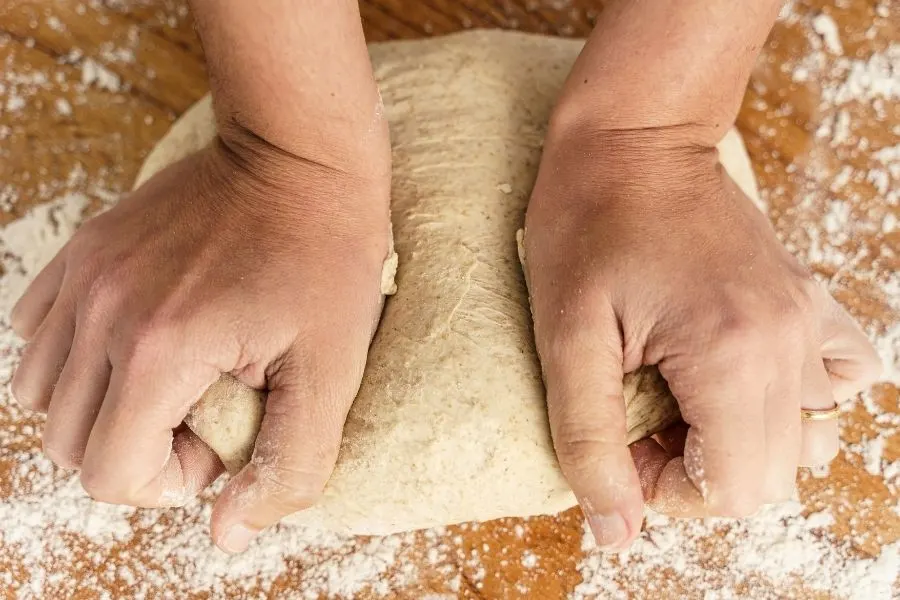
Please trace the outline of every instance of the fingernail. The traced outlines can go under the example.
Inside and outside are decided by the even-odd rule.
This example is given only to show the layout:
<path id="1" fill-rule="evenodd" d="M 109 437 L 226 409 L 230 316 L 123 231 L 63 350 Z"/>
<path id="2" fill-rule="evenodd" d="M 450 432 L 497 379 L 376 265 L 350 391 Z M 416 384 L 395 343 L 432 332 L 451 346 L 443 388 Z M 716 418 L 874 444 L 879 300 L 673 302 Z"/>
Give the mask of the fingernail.
<path id="1" fill-rule="evenodd" d="M 589 524 L 597 542 L 598 546 L 601 550 L 618 550 L 624 544 L 628 537 L 628 527 L 623 517 L 617 513 L 603 515 L 593 515 L 589 517 Z"/>
<path id="2" fill-rule="evenodd" d="M 224 551 L 231 554 L 236 554 L 245 551 L 253 539 L 258 533 L 258 531 L 247 527 L 242 524 L 235 524 L 229 528 L 219 541 L 218 546 Z"/>

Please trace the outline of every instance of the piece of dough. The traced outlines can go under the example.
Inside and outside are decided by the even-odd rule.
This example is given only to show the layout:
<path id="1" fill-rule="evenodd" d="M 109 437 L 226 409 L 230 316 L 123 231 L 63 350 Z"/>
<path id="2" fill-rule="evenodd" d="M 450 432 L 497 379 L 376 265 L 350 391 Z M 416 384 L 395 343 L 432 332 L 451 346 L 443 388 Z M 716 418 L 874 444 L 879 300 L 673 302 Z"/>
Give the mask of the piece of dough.
<path id="1" fill-rule="evenodd" d="M 347 420 L 339 461 L 319 505 L 289 518 L 295 522 L 361 534 L 381 534 L 464 521 L 554 513 L 575 505 L 575 500 L 559 469 L 552 449 L 539 366 L 534 352 L 526 288 L 517 256 L 516 232 L 520 228 L 540 157 L 542 137 L 557 92 L 580 49 L 582 42 L 500 31 L 473 31 L 440 38 L 372 44 L 370 52 L 390 123 L 393 151 L 392 215 L 399 265 L 396 295 L 387 302 L 358 395 Z M 247 460 L 264 398 L 226 376 L 210 389 L 186 421 L 223 459 L 231 472 Z M 677 416 L 677 410 L 657 370 L 650 368 L 625 378 L 630 442 L 658 430 Z M 204 98 L 181 118 L 148 158 L 137 181 L 210 142 L 215 132 L 210 102 Z M 749 196 L 757 197 L 751 166 L 738 134 L 730 131 L 720 146 L 722 164 Z"/>

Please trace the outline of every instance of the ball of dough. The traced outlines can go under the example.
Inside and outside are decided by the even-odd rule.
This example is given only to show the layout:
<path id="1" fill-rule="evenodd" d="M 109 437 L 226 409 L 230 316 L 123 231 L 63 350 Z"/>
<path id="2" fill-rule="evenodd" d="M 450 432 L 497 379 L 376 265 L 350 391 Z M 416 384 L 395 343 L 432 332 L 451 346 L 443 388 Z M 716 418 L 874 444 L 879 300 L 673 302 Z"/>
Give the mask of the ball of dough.
<path id="1" fill-rule="evenodd" d="M 526 287 L 517 256 L 516 233 L 521 227 L 540 157 L 543 134 L 555 97 L 583 42 L 500 31 L 472 31 L 445 37 L 370 45 L 370 53 L 389 119 L 393 149 L 392 219 L 399 264 L 396 295 L 389 299 L 371 349 L 361 388 L 346 422 L 339 460 L 320 504 L 287 520 L 356 534 L 381 534 L 472 520 L 554 513 L 575 505 L 575 498 L 559 471 L 549 433 L 540 370 L 533 344 Z M 193 408 L 186 423 L 221 456 L 232 473 L 248 461 L 264 404 L 263 395 L 224 375 Z M 629 442 L 646 436 L 678 418 L 675 404 L 656 368 L 645 368 L 625 378 Z M 162 167 L 207 145 L 216 132 L 209 98 L 190 108 L 149 156 L 138 178 L 138 184 Z M 749 196 L 757 197 L 752 170 L 739 136 L 732 130 L 720 144 L 721 163 Z"/>

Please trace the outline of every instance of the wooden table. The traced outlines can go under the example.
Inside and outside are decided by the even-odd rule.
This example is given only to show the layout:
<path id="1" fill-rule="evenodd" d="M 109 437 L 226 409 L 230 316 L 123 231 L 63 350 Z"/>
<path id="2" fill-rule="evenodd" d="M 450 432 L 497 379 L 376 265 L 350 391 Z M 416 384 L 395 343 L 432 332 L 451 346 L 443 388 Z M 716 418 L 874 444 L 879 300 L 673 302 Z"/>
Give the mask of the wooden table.
<path id="1" fill-rule="evenodd" d="M 782 240 L 815 271 L 874 336 L 896 335 L 900 232 L 897 228 L 899 175 L 895 151 L 900 127 L 900 80 L 889 93 L 854 75 L 852 68 L 875 73 L 890 44 L 900 38 L 900 9 L 895 1 L 846 0 L 833 5 L 815 0 L 798 0 L 772 33 L 746 94 L 738 125 L 745 137 L 771 218 Z M 0 10 L 0 56 L 5 62 L 0 119 L 0 227 L 24 215 L 29 208 L 68 193 L 84 193 L 98 206 L 128 187 L 145 155 L 176 117 L 207 91 L 203 57 L 183 0 L 126 0 L 99 2 L 8 0 Z M 553 518 L 501 521 L 406 536 L 402 560 L 387 568 L 388 597 L 423 598 L 429 591 L 467 598 L 562 598 L 583 579 L 576 567 L 583 558 L 581 513 L 574 510 Z M 874 472 L 900 459 L 900 439 L 897 435 L 898 390 L 885 382 L 847 412 L 843 436 L 852 447 L 835 461 L 827 478 L 801 477 L 801 494 L 809 510 L 827 510 L 836 516 L 830 532 L 856 556 L 877 556 L 881 546 L 900 539 L 896 472 L 892 482 L 866 471 L 859 449 L 879 435 L 886 440 L 882 462 Z M 586 36 L 600 3 L 577 0 L 371 0 L 360 4 L 368 39 L 379 40 L 436 35 L 472 27 L 509 28 L 568 36 Z M 134 597 L 134 581 L 121 572 L 139 565 L 152 572 L 159 557 L 149 552 L 153 527 L 172 537 L 200 512 L 161 514 L 149 524 L 134 516 L 132 537 L 100 547 L 71 534 L 57 542 L 73 548 L 69 562 L 22 564 L 10 548 L 0 548 L 0 582 L 7 580 L 6 598 L 33 597 L 19 587 L 39 569 L 63 575 L 44 588 L 43 599 L 64 598 Z M 5 395 L 0 398 L 0 426 L 19 435 L 0 452 L 0 498 L 15 495 L 14 474 L 23 456 L 38 449 L 40 420 L 11 409 Z M 618 584 L 630 597 L 701 598 L 710 585 L 662 568 L 647 576 L 622 566 Z M 272 586 L 222 584 L 232 597 L 292 597 L 305 585 L 311 597 L 325 589 L 308 583 L 312 567 L 337 559 L 325 552 L 292 558 Z M 810 583 L 793 582 L 786 587 L 744 582 L 736 587 L 746 597 L 830 597 Z M 224 593 L 198 589 L 175 578 L 161 582 L 149 598 L 168 590 L 176 597 L 222 597 Z M 713 574 L 724 566 L 712 558 L 701 566 Z M 350 593 L 354 597 L 380 597 L 376 588 Z M 407 561 L 417 574 L 397 578 Z M 827 27 L 836 22 L 839 49 Z M 113 574 L 101 577 L 100 565 Z M 439 547 L 443 559 L 432 560 Z M 830 17 L 813 21 L 820 12 Z"/>

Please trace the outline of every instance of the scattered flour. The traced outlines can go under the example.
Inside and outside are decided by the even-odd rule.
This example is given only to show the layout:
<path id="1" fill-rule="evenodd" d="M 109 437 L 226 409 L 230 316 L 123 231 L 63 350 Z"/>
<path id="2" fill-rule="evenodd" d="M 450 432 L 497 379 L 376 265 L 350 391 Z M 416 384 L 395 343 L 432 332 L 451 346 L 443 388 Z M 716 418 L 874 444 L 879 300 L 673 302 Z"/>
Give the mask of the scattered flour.
<path id="1" fill-rule="evenodd" d="M 59 32 L 63 32 L 67 29 L 59 18 L 55 16 L 49 16 L 45 21 L 48 27 L 53 30 Z"/>
<path id="2" fill-rule="evenodd" d="M 99 88 L 112 92 L 117 92 L 121 90 L 121 81 L 118 75 L 113 72 L 103 65 L 90 58 L 86 58 L 82 61 L 81 68 L 81 83 L 86 86 L 94 85 Z"/>
<path id="3" fill-rule="evenodd" d="M 839 55 L 843 55 L 843 50 L 837 26 L 834 20 L 826 14 L 822 13 L 814 18 L 812 22 L 813 30 L 823 38 L 826 47 L 832 54 Z"/>
<path id="4" fill-rule="evenodd" d="M 493 542 L 465 550 L 463 537 L 436 530 L 379 538 L 353 538 L 297 528 L 277 528 L 243 555 L 231 558 L 213 548 L 208 539 L 208 520 L 217 485 L 183 508 L 167 511 L 139 510 L 96 503 L 86 497 L 74 475 L 56 468 L 39 453 L 40 418 L 22 413 L 4 390 L 21 351 L 21 342 L 10 332 L 6 315 L 29 281 L 69 238 L 93 198 L 110 204 L 117 196 L 77 167 L 63 184 L 64 191 L 0 229 L 0 446 L 0 489 L 9 489 L 0 498 L 0 585 L 13 597 L 26 599 L 72 597 L 89 590 L 102 598 L 180 598 L 190 594 L 213 597 L 282 597 L 276 586 L 289 574 L 302 572 L 302 584 L 284 595 L 291 598 L 417 597 L 433 600 L 476 596 L 493 575 L 483 566 L 487 555 L 507 551 Z M 886 322 L 864 324 L 885 365 L 884 382 L 900 385 L 900 316 L 900 283 L 895 250 L 884 236 L 897 233 L 900 145 L 869 148 L 857 121 L 856 107 L 869 105 L 876 114 L 888 115 L 900 98 L 900 44 L 889 41 L 881 50 L 853 57 L 842 56 L 852 43 L 827 14 L 805 15 L 790 1 L 782 13 L 783 22 L 804 27 L 813 51 L 782 67 L 791 81 L 821 88 L 817 137 L 823 147 L 811 149 L 808 164 L 789 164 L 787 170 L 808 183 L 797 199 L 796 228 L 782 223 L 778 229 L 796 231 L 799 237 L 784 240 L 835 291 L 861 280 L 885 309 Z M 572 599 L 633 598 L 635 588 L 650 598 L 683 597 L 659 581 L 661 571 L 707 600 L 743 597 L 781 599 L 789 585 L 850 600 L 885 600 L 899 596 L 900 542 L 889 540 L 873 555 L 864 554 L 831 530 L 837 521 L 831 507 L 807 514 L 798 502 L 769 507 L 753 518 L 736 523 L 721 520 L 677 521 L 650 513 L 646 530 L 628 553 L 600 554 L 585 528 L 578 570 L 583 580 L 570 595 Z M 900 426 L 900 416 L 869 392 L 842 407 L 849 412 L 861 407 L 872 419 L 872 426 L 844 447 L 845 454 L 871 476 L 880 476 L 896 506 L 900 472 L 894 440 Z M 135 28 L 118 45 L 103 45 L 93 59 L 76 50 L 59 60 L 59 65 L 74 65 L 78 91 L 90 86 L 117 93 L 129 86 L 105 64 L 134 62 L 140 32 Z M 17 118 L 35 109 L 31 97 L 51 81 L 66 82 L 65 73 L 19 72 L 8 61 L 0 79 L 0 106 Z M 450 593 L 428 595 L 405 591 L 417 581 L 412 553 L 423 546 L 427 564 L 439 571 Z M 544 568 L 544 557 L 528 549 L 519 556 L 508 556 L 508 564 L 519 563 L 527 576 Z M 78 15 L 90 10 L 128 10 L 130 0 L 90 0 L 74 7 Z M 17 195 L 15 184 L 0 183 L 0 210 L 12 211 Z M 532 544 L 527 523 L 517 522 L 509 528 L 510 538 Z M 73 106 L 60 96 L 51 105 L 60 116 L 71 116 Z M 866 184 L 873 199 L 862 211 L 856 189 Z M 848 159 L 848 152 L 867 152 L 870 161 L 864 168 Z M 889 19 L 892 4 L 887 0 L 874 7 L 877 17 Z M 160 17 L 168 27 L 185 18 L 186 10 Z M 844 163 L 835 176 L 824 165 L 835 157 Z M 533 597 L 524 579 L 514 587 L 521 597 Z M 65 31 L 65 25 L 53 16 L 45 22 L 54 31 Z M 856 240 L 880 236 L 875 245 L 861 246 Z M 879 533 L 852 531 L 851 540 Z M 512 193 L 510 184 L 498 184 L 500 193 Z M 549 6 L 568 4 L 568 0 L 545 0 Z M 11 134 L 6 124 L 0 128 L 0 140 Z M 779 133 L 771 127 L 760 133 L 771 138 Z M 541 2 L 529 0 L 530 11 L 541 9 Z M 812 475 L 827 477 L 827 468 Z M 476 523 L 459 529 L 478 530 Z"/>
<path id="5" fill-rule="evenodd" d="M 73 111 L 70 103 L 64 98 L 59 97 L 54 100 L 54 105 L 57 113 L 62 116 L 71 116 Z"/>
<path id="6" fill-rule="evenodd" d="M 627 552 L 608 554 L 597 550 L 589 528 L 585 526 L 582 548 L 586 553 L 578 568 L 584 578 L 569 597 L 573 600 L 585 600 L 598 597 L 625 600 L 632 597 L 625 589 L 652 589 L 661 572 L 668 572 L 675 586 L 686 585 L 688 589 L 708 590 L 714 594 L 703 598 L 734 598 L 747 597 L 731 591 L 753 585 L 753 598 L 774 600 L 786 597 L 784 591 L 800 584 L 803 590 L 828 592 L 832 597 L 850 600 L 891 600 L 897 575 L 900 570 L 900 543 L 885 545 L 877 558 L 864 557 L 827 533 L 834 520 L 828 513 L 815 513 L 804 516 L 802 505 L 797 501 L 767 507 L 754 517 L 736 522 L 717 519 L 697 520 L 674 520 L 651 512 L 647 516 L 644 533 Z M 704 543 L 711 533 L 717 536 L 714 548 Z M 702 568 L 705 560 L 715 560 L 717 569 Z M 649 597 L 677 597 L 657 591 Z"/>
<path id="7" fill-rule="evenodd" d="M 37 273 L 62 247 L 75 231 L 88 200 L 86 196 L 79 194 L 71 194 L 52 202 L 35 207 L 22 218 L 15 221 L 0 230 L 0 255 L 3 259 L 3 273 L 0 288 L 0 315 L 8 315 L 14 304 Z"/>
<path id="8" fill-rule="evenodd" d="M 877 99 L 890 100 L 900 99 L 900 43 L 892 43 L 882 52 L 873 53 L 868 60 L 841 58 L 835 61 L 835 70 L 846 74 L 841 83 L 835 86 L 825 86 L 822 91 L 822 97 L 825 102 L 834 105 L 841 105 L 854 101 L 871 102 Z"/>
<path id="9" fill-rule="evenodd" d="M 0 229 L 0 257 L 2 261 L 0 289 L 0 417 L 14 425 L 0 429 L 0 447 L 6 449 L 0 458 L 12 465 L 8 474 L 0 476 L 11 491 L 0 503 L 0 567 L 14 556 L 18 567 L 28 569 L 29 577 L 24 585 L 8 580 L 8 588 L 22 598 L 60 597 L 73 594 L 88 583 L 91 589 L 107 589 L 118 582 L 128 584 L 131 598 L 155 598 L 161 590 L 204 592 L 219 595 L 235 588 L 266 589 L 290 568 L 304 568 L 302 588 L 294 590 L 297 598 L 315 600 L 321 597 L 352 598 L 363 591 L 382 598 L 415 578 L 415 570 L 397 568 L 401 555 L 413 546 L 407 535 L 365 539 L 300 528 L 276 528 L 242 555 L 231 557 L 217 550 L 209 541 L 208 528 L 212 500 L 221 485 L 215 486 L 179 511 L 142 510 L 93 502 L 84 492 L 76 476 L 53 466 L 36 447 L 8 450 L 33 440 L 41 425 L 35 427 L 9 396 L 7 385 L 23 345 L 8 327 L 8 313 L 29 282 L 64 244 L 80 223 L 88 198 L 82 194 L 70 194 L 32 209 L 21 218 Z M 122 547 L 127 543 L 136 543 L 137 551 L 113 574 L 98 573 L 94 581 L 60 576 L 58 564 L 76 564 L 79 556 L 74 547 L 99 558 L 99 548 Z"/>

